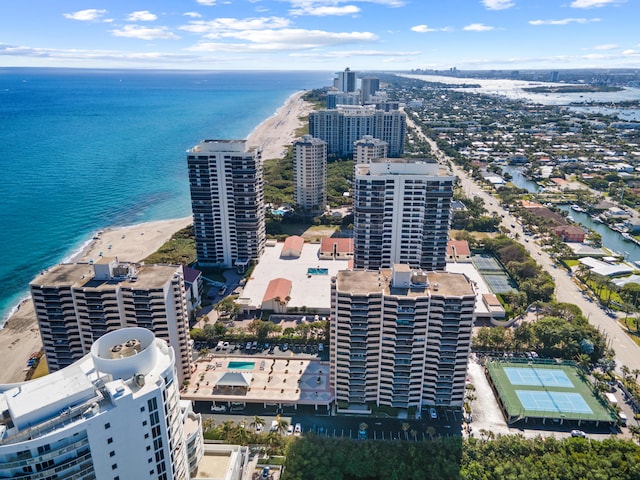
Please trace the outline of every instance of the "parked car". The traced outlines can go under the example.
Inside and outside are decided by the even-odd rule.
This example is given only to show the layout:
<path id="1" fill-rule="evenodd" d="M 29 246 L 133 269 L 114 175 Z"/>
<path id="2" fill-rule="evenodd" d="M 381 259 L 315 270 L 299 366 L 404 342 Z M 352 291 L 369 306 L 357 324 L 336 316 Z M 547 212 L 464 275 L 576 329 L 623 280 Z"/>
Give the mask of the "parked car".
<path id="1" fill-rule="evenodd" d="M 585 438 L 586 436 L 585 432 L 584 432 L 580 430 L 572 430 L 571 432 L 571 436 L 574 437 L 576 437 Z"/>
<path id="2" fill-rule="evenodd" d="M 266 480 L 269 478 L 270 474 L 270 468 L 269 466 L 265 466 L 262 471 L 260 477 L 261 480 Z"/>
<path id="3" fill-rule="evenodd" d="M 286 434 L 288 435 L 292 435 L 294 432 L 294 426 L 290 424 L 289 424 L 287 428 Z"/>
<path id="4" fill-rule="evenodd" d="M 273 420 L 271 424 L 270 431 L 277 431 L 278 429 L 278 422 L 277 420 Z"/>
<path id="5" fill-rule="evenodd" d="M 432 407 L 432 408 L 429 409 L 429 412 L 431 419 L 437 419 L 438 417 L 436 409 Z"/>
<path id="6" fill-rule="evenodd" d="M 300 435 L 302 432 L 302 428 L 300 423 L 296 423 L 295 425 L 294 432 L 295 435 Z"/>
<path id="7" fill-rule="evenodd" d="M 227 411 L 227 407 L 224 405 L 220 405 L 218 406 L 214 404 L 212 404 L 211 408 L 211 412 L 214 412 L 223 413 Z"/>

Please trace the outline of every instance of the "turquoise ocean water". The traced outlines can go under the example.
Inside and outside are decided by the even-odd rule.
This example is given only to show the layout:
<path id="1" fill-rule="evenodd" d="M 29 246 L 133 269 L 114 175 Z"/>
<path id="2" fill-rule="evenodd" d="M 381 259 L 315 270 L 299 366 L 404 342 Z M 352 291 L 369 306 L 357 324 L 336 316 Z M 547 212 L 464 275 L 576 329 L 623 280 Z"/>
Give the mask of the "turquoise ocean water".
<path id="1" fill-rule="evenodd" d="M 98 229 L 190 215 L 185 151 L 203 138 L 242 139 L 277 110 L 293 92 L 331 85 L 331 72 L 203 72 L 0 68 L 0 325 L 4 322 L 11 310 L 28 292 L 28 285 L 38 272 L 67 258 L 79 249 Z"/>

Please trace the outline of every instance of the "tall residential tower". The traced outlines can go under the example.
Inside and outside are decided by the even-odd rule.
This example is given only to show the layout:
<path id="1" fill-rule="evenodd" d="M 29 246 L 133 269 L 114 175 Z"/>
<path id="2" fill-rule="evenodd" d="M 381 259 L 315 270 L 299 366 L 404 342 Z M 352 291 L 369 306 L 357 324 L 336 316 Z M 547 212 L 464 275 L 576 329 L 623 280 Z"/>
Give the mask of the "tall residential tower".
<path id="1" fill-rule="evenodd" d="M 394 264 L 405 264 L 415 269 L 432 270 L 445 270 L 446 253 L 450 222 L 450 207 L 455 179 L 451 173 L 442 172 L 440 165 L 422 160 L 411 160 L 396 158 L 372 160 L 370 164 L 360 164 L 355 167 L 354 198 L 354 268 L 369 269 L 389 268 Z"/>
<path id="2" fill-rule="evenodd" d="M 89 352 L 93 343 L 107 333 L 125 327 L 142 327 L 147 328 L 174 348 L 180 383 L 191 376 L 191 348 L 189 342 L 189 329 L 185 290 L 182 267 L 166 265 L 139 265 L 120 261 L 116 258 L 104 258 L 94 264 L 60 264 L 39 275 L 31 282 L 30 287 L 48 366 L 51 373 L 60 370 L 78 360 Z"/>
<path id="3" fill-rule="evenodd" d="M 325 141 L 315 138 L 310 135 L 305 135 L 294 143 L 294 198 L 295 204 L 311 212 L 323 212 L 327 202 L 327 145 Z"/>
<path id="4" fill-rule="evenodd" d="M 196 471 L 204 450 L 201 416 L 194 414 L 190 405 L 180 401 L 178 382 L 176 378 L 174 350 L 148 330 L 141 328 L 126 328 L 104 335 L 93 344 L 89 353 L 68 367 L 38 379 L 16 385 L 4 385 L 0 390 L 0 477 L 30 479 L 188 480 Z"/>
<path id="5" fill-rule="evenodd" d="M 383 405 L 404 409 L 437 406 L 461 407 L 463 403 L 467 363 L 470 347 L 476 297 L 472 285 L 464 275 L 441 272 L 427 272 L 411 269 L 406 265 L 394 265 L 392 269 L 382 269 L 378 271 L 341 271 L 332 281 L 332 309 L 330 323 L 330 349 L 331 375 L 336 401 L 361 406 L 368 404 Z"/>
<path id="6" fill-rule="evenodd" d="M 188 151 L 187 157 L 198 265 L 229 268 L 236 267 L 241 270 L 258 260 L 264 249 L 266 243 L 263 173 L 260 149 L 246 149 L 246 140 L 204 140 Z"/>

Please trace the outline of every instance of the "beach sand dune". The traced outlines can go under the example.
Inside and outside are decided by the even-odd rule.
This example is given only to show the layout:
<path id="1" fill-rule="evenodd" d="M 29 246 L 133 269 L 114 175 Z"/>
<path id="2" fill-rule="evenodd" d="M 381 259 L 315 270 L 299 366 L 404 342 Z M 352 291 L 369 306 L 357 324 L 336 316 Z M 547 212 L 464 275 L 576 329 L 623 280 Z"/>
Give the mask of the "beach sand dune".
<path id="1" fill-rule="evenodd" d="M 118 258 L 123 261 L 139 262 L 157 250 L 176 232 L 192 223 L 192 217 L 185 218 L 150 222 L 131 226 L 106 229 L 96 234 L 86 248 L 72 259 L 73 262 L 86 262 L 98 260 L 101 256 Z M 42 349 L 42 344 L 32 301 L 29 299 L 22 302 L 19 308 L 9 319 L 0 333 L 0 384 L 20 382 L 24 380 L 28 360 L 31 354 Z M 295 131 L 304 124 L 299 118 L 306 116 L 314 107 L 302 99 L 305 92 L 297 92 L 290 97 L 275 115 L 261 123 L 247 138 L 248 146 L 263 148 L 262 158 L 266 160 L 282 157 L 285 150 L 295 139 Z"/>

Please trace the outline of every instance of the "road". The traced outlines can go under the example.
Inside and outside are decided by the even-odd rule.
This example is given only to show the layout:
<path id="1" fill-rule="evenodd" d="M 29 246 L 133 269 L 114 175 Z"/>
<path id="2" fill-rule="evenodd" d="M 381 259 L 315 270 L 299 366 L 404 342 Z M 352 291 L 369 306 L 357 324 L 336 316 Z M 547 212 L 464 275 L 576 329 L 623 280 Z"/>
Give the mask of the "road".
<path id="1" fill-rule="evenodd" d="M 469 176 L 438 148 L 436 142 L 423 134 L 421 129 L 407 116 L 407 125 L 415 129 L 419 136 L 429 143 L 435 157 L 441 162 L 450 164 L 454 174 L 460 179 L 461 185 L 467 196 L 475 195 L 483 199 L 488 210 L 502 216 L 501 225 L 510 230 L 513 235 L 518 234 L 524 246 L 531 255 L 554 279 L 556 286 L 556 298 L 558 302 L 571 303 L 578 306 L 591 324 L 602 332 L 606 334 L 611 348 L 615 350 L 616 372 L 621 374 L 621 368 L 624 364 L 631 370 L 640 369 L 640 348 L 624 331 L 617 321 L 607 315 L 597 302 L 590 302 L 583 296 L 574 279 L 564 268 L 556 268 L 554 260 L 535 242 L 529 237 L 524 234 L 522 227 L 514 216 L 507 210 L 501 207 L 497 199 L 479 187 Z"/>

